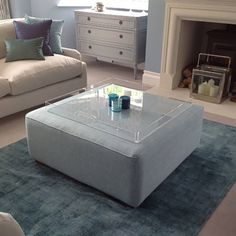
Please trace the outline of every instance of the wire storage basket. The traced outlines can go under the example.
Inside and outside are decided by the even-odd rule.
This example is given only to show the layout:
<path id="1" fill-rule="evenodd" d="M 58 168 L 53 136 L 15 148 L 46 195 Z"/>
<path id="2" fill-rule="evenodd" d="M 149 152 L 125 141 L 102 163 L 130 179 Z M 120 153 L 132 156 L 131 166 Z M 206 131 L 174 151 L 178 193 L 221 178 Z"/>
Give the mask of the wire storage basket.
<path id="1" fill-rule="evenodd" d="M 226 56 L 217 55 L 202 53 L 200 53 L 198 57 L 198 62 L 197 67 L 193 69 L 192 78 L 192 82 L 190 92 L 190 97 L 201 100 L 214 103 L 220 103 L 229 96 L 229 92 L 231 80 L 231 67 L 230 69 L 231 62 L 231 58 Z"/>

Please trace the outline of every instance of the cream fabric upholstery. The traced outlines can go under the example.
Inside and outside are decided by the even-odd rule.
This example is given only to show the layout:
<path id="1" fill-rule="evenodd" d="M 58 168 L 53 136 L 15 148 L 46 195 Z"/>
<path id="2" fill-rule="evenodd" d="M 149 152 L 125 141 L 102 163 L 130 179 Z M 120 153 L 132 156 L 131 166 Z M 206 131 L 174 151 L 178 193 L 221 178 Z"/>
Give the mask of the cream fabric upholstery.
<path id="1" fill-rule="evenodd" d="M 55 54 L 55 56 L 48 56 L 45 61 L 27 60 L 16 61 L 8 63 L 5 63 L 5 59 L 0 59 L 0 76 L 8 78 L 11 90 L 10 93 L 12 95 L 18 95 L 24 93 L 56 83 L 69 79 L 74 78 L 82 73 L 82 65 L 81 61 L 75 59 L 70 57 Z"/>
<path id="2" fill-rule="evenodd" d="M 4 213 L 0 212 L 0 235 L 3 236 L 25 236 L 20 226 L 10 214 L 6 213 Z"/>
<path id="3" fill-rule="evenodd" d="M 44 104 L 46 100 L 49 100 L 68 93 L 77 89 L 86 87 L 86 80 L 83 78 L 78 79 L 78 77 L 76 77 L 76 78 L 68 80 L 51 85 L 42 88 L 26 93 L 14 96 L 8 95 L 0 99 L 0 118 L 20 111 L 24 110 L 28 108 L 33 107 Z"/>
<path id="4" fill-rule="evenodd" d="M 63 55 L 67 56 L 80 60 L 82 59 L 81 56 L 80 52 L 75 49 L 68 48 L 64 48 L 63 46 L 63 53 L 64 51 Z"/>
<path id="5" fill-rule="evenodd" d="M 16 38 L 14 26 L 13 27 L 12 21 L 8 20 L 7 21 L 3 20 L 4 21 L 0 21 L 0 33 L 1 31 L 0 36 L 0 58 L 2 58 L 6 56 L 6 51 L 5 47 L 4 40 L 10 38 Z"/>
<path id="6" fill-rule="evenodd" d="M 20 18 L 16 19 L 1 20 L 0 23 L 0 118 L 17 112 L 32 107 L 43 104 L 47 100 L 62 95 L 71 91 L 86 87 L 87 83 L 86 63 L 82 62 L 80 53 L 76 49 L 63 48 L 64 54 L 47 57 L 45 61 L 38 61 L 24 60 L 5 63 L 6 50 L 4 40 L 7 39 L 16 38 L 13 20 L 22 21 L 25 19 Z"/>
<path id="7" fill-rule="evenodd" d="M 13 24 L 13 19 L 7 19 L 9 20 L 0 20 L 0 58 L 4 58 L 6 55 L 5 43 L 4 42 L 5 39 L 16 38 L 15 29 Z M 15 20 L 17 20 L 22 21 L 23 19 L 21 18 L 19 19 L 14 19 Z"/>
<path id="8" fill-rule="evenodd" d="M 10 93 L 10 86 L 7 78 L 3 77 L 0 76 L 0 98 Z"/>

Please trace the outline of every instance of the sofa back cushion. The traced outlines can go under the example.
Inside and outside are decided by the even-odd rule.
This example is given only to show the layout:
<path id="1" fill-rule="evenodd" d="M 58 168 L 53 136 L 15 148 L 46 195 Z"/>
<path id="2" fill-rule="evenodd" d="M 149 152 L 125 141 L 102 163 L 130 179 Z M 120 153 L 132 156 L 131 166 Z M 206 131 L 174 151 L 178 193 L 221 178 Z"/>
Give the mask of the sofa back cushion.
<path id="1" fill-rule="evenodd" d="M 52 20 L 46 20 L 44 21 L 32 24 L 28 24 L 24 22 L 18 21 L 13 21 L 14 27 L 15 25 L 16 38 L 19 39 L 31 39 L 35 38 L 42 37 L 44 38 L 43 47 L 42 49 L 45 56 L 53 56 L 53 53 L 51 48 L 49 44 L 49 35 L 52 22 Z"/>
<path id="2" fill-rule="evenodd" d="M 13 24 L 13 20 L 11 19 L 9 20 L 0 20 L 0 59 L 5 57 L 6 55 L 6 50 L 4 41 L 8 39 L 14 39 L 16 38 L 15 29 Z"/>

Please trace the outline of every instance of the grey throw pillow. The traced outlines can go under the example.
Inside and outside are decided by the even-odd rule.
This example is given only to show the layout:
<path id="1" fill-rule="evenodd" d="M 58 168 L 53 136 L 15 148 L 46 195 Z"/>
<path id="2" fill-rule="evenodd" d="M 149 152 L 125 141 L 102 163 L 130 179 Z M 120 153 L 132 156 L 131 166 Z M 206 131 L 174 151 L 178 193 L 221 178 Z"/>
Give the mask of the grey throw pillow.
<path id="1" fill-rule="evenodd" d="M 5 40 L 6 50 L 6 60 L 4 61 L 8 62 L 20 60 L 45 60 L 42 49 L 43 45 L 44 38 L 43 37 L 39 37 L 39 38 L 23 40 L 21 39 L 13 39 Z"/>

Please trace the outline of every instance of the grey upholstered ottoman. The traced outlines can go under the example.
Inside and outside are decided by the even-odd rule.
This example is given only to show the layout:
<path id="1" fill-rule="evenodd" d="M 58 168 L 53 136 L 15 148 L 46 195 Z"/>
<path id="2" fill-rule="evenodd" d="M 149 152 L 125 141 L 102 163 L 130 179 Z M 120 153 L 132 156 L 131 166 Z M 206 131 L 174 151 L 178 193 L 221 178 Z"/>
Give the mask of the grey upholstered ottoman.
<path id="1" fill-rule="evenodd" d="M 75 179 L 104 192 L 134 207 L 139 206 L 145 199 L 184 159 L 188 157 L 199 144 L 202 124 L 203 109 L 198 106 L 192 105 L 172 119 L 162 125 L 155 131 L 141 141 L 137 143 L 129 141 L 102 131 L 56 115 L 48 111 L 51 105 L 32 111 L 26 115 L 26 123 L 29 149 L 31 157 L 38 161 L 50 166 Z"/>

